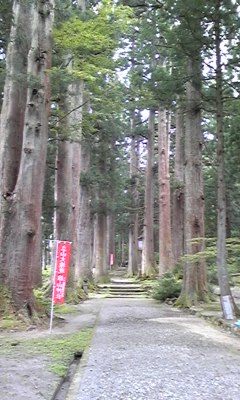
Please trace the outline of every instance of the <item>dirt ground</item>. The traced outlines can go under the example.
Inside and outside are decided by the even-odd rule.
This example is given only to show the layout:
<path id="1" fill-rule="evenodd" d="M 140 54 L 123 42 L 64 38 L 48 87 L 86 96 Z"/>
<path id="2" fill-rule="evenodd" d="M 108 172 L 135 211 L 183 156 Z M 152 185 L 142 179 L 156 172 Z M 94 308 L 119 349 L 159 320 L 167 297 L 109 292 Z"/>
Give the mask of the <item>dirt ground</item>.
<path id="1" fill-rule="evenodd" d="M 37 354 L 34 352 L 27 352 L 23 344 L 33 339 L 51 338 L 66 334 L 72 334 L 86 328 L 94 327 L 102 303 L 102 299 L 91 299 L 77 306 L 76 312 L 72 314 L 64 315 L 62 323 L 55 325 L 50 336 L 49 329 L 35 329 L 23 332 L 5 331 L 0 332 L 0 400 L 11 400 L 15 399 L 22 400 L 44 400 L 42 399 L 50 400 L 54 398 L 54 394 L 62 378 L 49 370 L 51 360 L 47 354 Z"/>
<path id="2" fill-rule="evenodd" d="M 0 332 L 0 399 L 3 400 L 44 400 L 60 400 L 65 399 L 65 395 L 59 395 L 55 396 L 56 390 L 62 379 L 49 369 L 51 361 L 47 354 L 38 354 L 25 351 L 25 347 L 21 345 L 33 339 L 54 338 L 64 334 L 71 334 L 78 332 L 82 329 L 94 327 L 98 318 L 99 312 L 103 305 L 105 300 L 100 298 L 94 298 L 86 301 L 76 307 L 76 313 L 65 315 L 62 323 L 54 326 L 51 336 L 48 329 L 35 329 L 22 332 L 4 331 Z M 199 318 L 186 316 L 180 312 L 175 321 L 187 328 L 194 333 L 201 331 L 201 335 L 219 342 L 234 349 L 238 354 L 240 350 L 240 339 L 234 335 L 226 332 L 221 332 L 221 330 L 204 321 L 200 322 Z M 166 305 L 165 307 L 169 309 L 172 307 Z M 171 322 L 165 317 L 166 322 Z M 165 320 L 161 317 L 161 323 Z"/>

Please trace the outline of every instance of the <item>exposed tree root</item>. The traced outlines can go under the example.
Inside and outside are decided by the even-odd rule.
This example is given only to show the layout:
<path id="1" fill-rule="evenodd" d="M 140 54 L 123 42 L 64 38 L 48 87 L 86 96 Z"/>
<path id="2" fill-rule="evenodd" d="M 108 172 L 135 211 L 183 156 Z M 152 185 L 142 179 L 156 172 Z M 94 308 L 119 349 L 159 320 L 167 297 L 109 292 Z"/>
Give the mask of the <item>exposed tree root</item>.
<path id="1" fill-rule="evenodd" d="M 192 306 L 196 306 L 200 304 L 198 303 L 209 303 L 211 300 L 208 292 L 207 291 L 203 291 L 201 292 L 195 292 L 191 294 L 185 293 L 187 292 L 182 292 L 179 297 L 176 301 L 175 306 L 182 308 L 191 308 Z"/>

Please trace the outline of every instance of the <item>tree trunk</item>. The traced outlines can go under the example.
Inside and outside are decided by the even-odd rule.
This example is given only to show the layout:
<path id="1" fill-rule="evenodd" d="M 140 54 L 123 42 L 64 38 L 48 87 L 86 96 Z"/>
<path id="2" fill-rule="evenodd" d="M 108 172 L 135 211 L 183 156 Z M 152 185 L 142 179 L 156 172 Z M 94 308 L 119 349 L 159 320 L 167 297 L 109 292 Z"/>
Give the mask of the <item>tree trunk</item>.
<path id="1" fill-rule="evenodd" d="M 153 172 L 154 150 L 155 128 L 155 112 L 150 109 L 149 120 L 148 136 L 147 153 L 147 161 L 145 177 L 145 193 L 144 216 L 143 241 L 142 262 L 142 275 L 147 277 L 151 276 L 154 272 L 155 263 L 154 256 L 154 245 L 153 241 L 154 237 L 153 228 Z"/>
<path id="2" fill-rule="evenodd" d="M 201 96 L 200 92 L 201 78 L 201 69 L 200 58 L 195 59 L 189 59 L 188 68 L 188 74 L 190 78 L 186 85 L 186 112 L 185 145 L 185 198 L 184 219 L 185 254 L 189 257 L 184 266 L 184 275 L 182 292 L 178 300 L 177 304 L 188 307 L 198 302 L 207 300 L 207 280 L 205 260 L 201 259 L 198 261 L 192 261 L 190 257 L 204 250 L 204 238 L 205 234 L 204 225 L 204 199 L 202 169 L 202 145 L 203 141 L 201 125 Z"/>
<path id="3" fill-rule="evenodd" d="M 92 280 L 91 249 L 91 226 L 90 203 L 90 192 L 89 183 L 86 177 L 89 172 L 90 164 L 90 149 L 88 144 L 84 142 L 84 138 L 81 143 L 81 153 L 80 172 L 81 170 L 80 179 L 80 202 L 79 225 L 78 258 L 77 262 L 76 271 L 78 281 L 88 280 Z"/>
<path id="4" fill-rule="evenodd" d="M 29 39 L 31 36 L 31 21 L 33 9 L 28 7 L 22 2 L 14 1 L 13 6 L 13 21 L 10 34 L 9 44 L 7 49 L 6 64 L 6 76 L 4 88 L 4 94 L 1 114 L 0 137 L 0 169 L 1 173 L 0 186 L 0 205 L 1 209 L 0 218 L 1 233 L 2 238 L 9 236 L 8 230 L 9 228 L 8 222 L 9 218 L 8 207 L 8 198 L 11 198 L 14 191 L 18 176 L 20 164 L 22 148 L 24 117 L 26 105 L 27 93 L 27 85 L 25 84 L 27 75 L 27 59 L 30 46 Z M 0 264 L 0 282 L 4 281 L 9 272 L 5 271 L 4 263 Z M 5 240 L 2 244 L 2 251 L 7 252 L 4 247 L 9 245 Z M 25 35 L 25 23 L 28 28 L 28 33 L 26 27 L 26 38 Z M 22 39 L 19 44 L 19 34 Z"/>
<path id="5" fill-rule="evenodd" d="M 90 210 L 90 202 L 89 185 L 84 176 L 89 172 L 90 154 L 89 146 L 85 142 L 82 136 L 82 127 L 84 103 L 84 82 L 80 80 L 76 80 L 72 85 L 71 105 L 70 122 L 70 128 L 72 132 L 72 150 L 73 154 L 72 163 L 72 211 L 73 215 L 72 226 L 72 239 L 73 237 L 71 264 L 73 279 L 73 283 L 75 287 L 82 286 L 82 281 L 92 279 L 91 262 L 91 233 Z M 84 14 L 86 10 L 86 4 L 85 0 L 77 0 L 77 6 Z"/>
<path id="6" fill-rule="evenodd" d="M 96 281 L 101 281 L 106 279 L 107 275 L 106 251 L 106 216 L 103 212 L 98 212 L 95 216 L 95 225 L 96 229 L 95 234 L 95 277 Z"/>
<path id="7" fill-rule="evenodd" d="M 173 255 L 174 259 L 174 266 L 184 254 L 184 116 L 182 107 L 179 106 L 176 113 L 176 139 L 175 156 L 174 179 L 173 205 L 172 226 Z"/>
<path id="8" fill-rule="evenodd" d="M 75 221 L 73 217 L 73 201 L 72 194 L 74 190 L 78 193 L 78 189 L 73 187 L 73 173 L 75 172 L 73 169 L 73 161 L 74 147 L 72 141 L 73 134 L 76 122 L 71 111 L 74 107 L 74 100 L 76 95 L 75 90 L 75 84 L 71 82 L 68 86 L 61 110 L 63 114 L 64 118 L 62 118 L 61 125 L 59 131 L 57 153 L 56 171 L 55 178 L 55 199 L 56 203 L 55 212 L 55 240 L 68 241 L 72 242 L 70 265 L 68 276 L 68 288 L 73 286 L 73 258 L 75 246 L 74 223 Z M 69 54 L 66 58 L 66 63 L 70 72 L 71 72 L 72 68 L 71 56 Z"/>
<path id="9" fill-rule="evenodd" d="M 171 236 L 171 224 L 170 201 L 170 188 L 169 165 L 169 147 L 168 140 L 167 117 L 167 112 L 165 108 L 160 108 L 159 111 L 158 145 L 159 161 L 159 272 L 160 276 L 168 272 L 172 271 L 173 267 L 172 245 Z"/>
<path id="10" fill-rule="evenodd" d="M 21 156 L 23 135 L 24 117 L 27 95 L 27 58 L 30 47 L 31 29 L 31 23 L 33 8 L 28 5 L 23 1 L 14 1 L 13 6 L 13 22 L 11 30 L 9 43 L 7 51 L 6 64 L 6 76 L 4 88 L 4 94 L 1 115 L 0 153 L 1 189 L 2 196 L 10 196 L 15 188 L 16 183 L 18 176 Z"/>
<path id="11" fill-rule="evenodd" d="M 124 237 L 125 236 L 123 233 L 123 237 L 121 239 L 121 265 L 125 267 L 127 265 L 126 248 L 127 246 L 125 242 Z"/>
<path id="12" fill-rule="evenodd" d="M 215 35 L 216 57 L 216 99 L 217 135 L 217 170 L 218 178 L 217 201 L 217 258 L 218 278 L 220 289 L 221 304 L 224 318 L 227 319 L 233 319 L 236 312 L 239 316 L 239 312 L 234 302 L 231 292 L 227 268 L 226 239 L 226 197 L 225 174 L 224 164 L 225 160 L 224 155 L 224 122 L 223 99 L 223 79 L 221 53 L 221 26 L 220 28 L 221 20 L 221 5 L 222 1 L 218 0 L 215 15 Z"/>
<path id="13" fill-rule="evenodd" d="M 138 213 L 138 153 L 135 135 L 133 134 L 131 141 L 130 171 L 131 186 L 130 190 L 132 209 L 130 213 L 129 239 L 128 269 L 128 275 L 131 276 L 138 274 Z M 134 122 L 132 118 L 132 132 L 134 129 Z"/>
<path id="14" fill-rule="evenodd" d="M 31 315 L 33 304 L 33 286 L 35 273 L 41 266 L 41 226 L 42 200 L 47 148 L 48 122 L 50 107 L 50 88 L 49 75 L 46 71 L 51 68 L 51 34 L 53 19 L 54 1 L 36 1 L 34 5 L 33 26 L 31 46 L 28 58 L 28 75 L 32 77 L 33 82 L 29 87 L 27 93 L 27 104 L 25 112 L 22 149 L 20 166 L 16 183 L 11 194 L 6 197 L 0 211 L 6 216 L 1 221 L 0 229 L 1 263 L 4 273 L 4 283 L 10 290 L 16 309 L 20 309 L 25 306 Z"/>
<path id="15" fill-rule="evenodd" d="M 110 268 L 114 268 L 115 262 L 115 222 L 114 213 L 111 211 L 110 210 L 107 216 L 107 256 L 110 267 Z M 113 263 L 111 266 L 111 257 L 113 257 L 112 261 Z"/>
<path id="16" fill-rule="evenodd" d="M 72 150 L 73 152 L 72 143 L 68 140 L 58 140 L 57 159 L 57 166 L 55 187 L 56 189 L 56 235 L 55 240 L 72 241 L 72 196 L 71 198 L 72 190 Z"/>
<path id="17" fill-rule="evenodd" d="M 95 214 L 95 277 L 97 281 L 99 281 L 107 279 L 108 272 L 107 267 L 107 234 L 106 236 L 107 228 L 106 216 L 107 212 L 106 207 L 104 185 L 98 182 L 96 195 L 97 201 L 97 211 Z M 104 153 L 99 155 L 99 159 L 98 163 L 100 178 L 100 182 L 104 182 L 104 177 L 106 170 L 106 161 L 104 157 Z"/>

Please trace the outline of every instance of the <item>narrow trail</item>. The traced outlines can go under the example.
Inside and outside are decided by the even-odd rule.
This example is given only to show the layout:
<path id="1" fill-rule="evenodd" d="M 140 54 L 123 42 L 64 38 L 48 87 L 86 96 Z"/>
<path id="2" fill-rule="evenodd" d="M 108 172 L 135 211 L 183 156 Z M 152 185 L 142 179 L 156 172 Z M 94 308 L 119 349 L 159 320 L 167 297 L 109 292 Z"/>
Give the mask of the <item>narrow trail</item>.
<path id="1" fill-rule="evenodd" d="M 159 305 L 150 299 L 110 298 L 103 301 L 90 351 L 84 357 L 79 367 L 68 393 L 67 400 L 160 400 L 164 399 L 175 400 L 240 400 L 240 342 L 238 338 L 214 328 L 201 319 L 163 305 Z"/>

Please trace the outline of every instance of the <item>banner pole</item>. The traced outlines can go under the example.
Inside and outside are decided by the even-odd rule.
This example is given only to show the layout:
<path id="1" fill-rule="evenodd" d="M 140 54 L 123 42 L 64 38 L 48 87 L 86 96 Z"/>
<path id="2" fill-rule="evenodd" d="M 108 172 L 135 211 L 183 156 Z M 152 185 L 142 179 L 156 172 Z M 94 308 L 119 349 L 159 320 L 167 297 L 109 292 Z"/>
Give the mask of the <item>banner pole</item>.
<path id="1" fill-rule="evenodd" d="M 50 322 L 49 332 L 51 335 L 52 331 L 53 320 L 54 308 L 54 295 L 55 281 L 56 267 L 57 263 L 58 245 L 58 240 L 55 241 L 56 245 L 55 259 L 54 268 L 53 280 L 52 297 L 51 305 Z"/>

